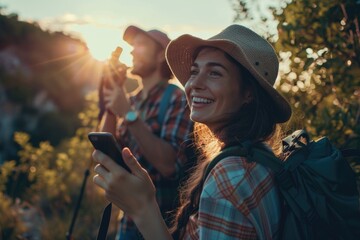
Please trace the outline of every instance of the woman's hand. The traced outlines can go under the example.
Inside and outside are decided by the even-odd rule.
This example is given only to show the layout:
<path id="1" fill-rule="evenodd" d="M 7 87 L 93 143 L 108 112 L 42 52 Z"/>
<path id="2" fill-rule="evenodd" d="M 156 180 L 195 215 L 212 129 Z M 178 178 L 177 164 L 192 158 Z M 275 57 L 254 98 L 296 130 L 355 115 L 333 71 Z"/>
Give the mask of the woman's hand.
<path id="1" fill-rule="evenodd" d="M 146 170 L 142 168 L 136 159 L 132 154 L 128 148 L 123 148 L 122 153 L 125 162 L 131 170 L 131 173 L 120 166 L 114 161 L 102 152 L 95 150 L 92 155 L 94 160 L 97 164 L 94 169 L 96 174 L 93 179 L 94 183 L 105 190 L 106 196 L 108 200 L 116 205 L 125 212 L 125 213 L 134 218 L 141 218 L 146 208 L 152 208 L 155 200 L 155 188 Z"/>
<path id="2" fill-rule="evenodd" d="M 163 219 L 155 197 L 155 188 L 146 170 L 142 168 L 136 159 L 127 147 L 122 150 L 122 155 L 125 162 L 132 172 L 130 173 L 126 170 L 117 164 L 111 158 L 96 149 L 93 153 L 93 159 L 97 164 L 94 169 L 97 174 L 93 178 L 94 183 L 104 189 L 106 194 L 107 199 L 116 205 L 132 218 L 145 239 L 171 240 L 172 238 Z"/>

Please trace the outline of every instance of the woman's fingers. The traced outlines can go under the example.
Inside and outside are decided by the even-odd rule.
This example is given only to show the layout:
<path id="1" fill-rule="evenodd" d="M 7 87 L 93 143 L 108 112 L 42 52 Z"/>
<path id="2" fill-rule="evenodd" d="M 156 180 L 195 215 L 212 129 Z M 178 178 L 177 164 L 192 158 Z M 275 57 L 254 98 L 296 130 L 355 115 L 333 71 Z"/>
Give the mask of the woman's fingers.
<path id="1" fill-rule="evenodd" d="M 109 171 L 102 166 L 104 165 L 98 164 L 94 167 L 94 172 L 102 176 L 105 176 L 108 172 Z"/>
<path id="2" fill-rule="evenodd" d="M 136 176 L 141 176 L 144 174 L 143 171 L 144 170 L 131 152 L 129 148 L 124 148 L 122 151 L 122 155 L 125 162 L 130 169 L 133 175 L 134 174 Z"/>
<path id="3" fill-rule="evenodd" d="M 93 178 L 93 182 L 100 187 L 105 190 L 109 189 L 106 187 L 108 186 L 105 181 L 103 177 L 99 174 L 96 174 Z"/>
<path id="4" fill-rule="evenodd" d="M 125 169 L 119 166 L 115 161 L 110 158 L 105 154 L 98 150 L 95 150 L 92 155 L 94 160 L 99 164 L 95 166 L 94 171 L 103 177 L 103 178 L 108 181 L 112 180 L 108 178 L 110 174 L 110 172 L 108 169 L 119 171 L 120 173 L 124 173 Z M 124 148 L 122 151 L 122 155 L 126 164 L 127 164 L 131 171 L 133 175 L 140 177 L 144 180 L 144 176 L 147 177 L 148 175 L 145 169 L 143 169 L 137 160 L 131 152 L 129 148 Z"/>
<path id="5" fill-rule="evenodd" d="M 125 169 L 120 166 L 113 160 L 105 154 L 98 150 L 95 150 L 92 155 L 94 161 L 98 164 L 94 167 L 94 171 L 96 174 L 93 179 L 93 182 L 100 187 L 107 191 L 111 188 L 112 188 L 113 184 L 117 182 L 117 178 L 129 174 Z"/>
<path id="6" fill-rule="evenodd" d="M 154 186 L 148 173 L 140 164 L 135 157 L 134 157 L 129 148 L 125 148 L 122 150 L 122 154 L 124 161 L 130 169 L 132 172 L 132 174 L 143 180 L 148 185 L 150 185 L 150 189 L 153 188 L 154 188 Z"/>
<path id="7" fill-rule="evenodd" d="M 101 164 L 97 164 L 94 168 L 94 172 L 101 177 L 101 181 L 105 181 L 108 182 L 112 179 L 110 179 L 110 174 L 108 170 L 102 165 Z"/>
<path id="8" fill-rule="evenodd" d="M 126 172 L 126 170 L 121 167 L 112 159 L 108 156 L 102 152 L 98 150 L 95 150 L 92 155 L 93 158 L 95 162 L 99 164 L 107 170 L 107 172 L 108 174 L 109 173 L 108 169 L 115 170 L 121 172 Z M 106 173 L 102 172 L 104 174 L 106 174 Z M 101 171 L 101 167 L 100 170 Z"/>
<path id="9" fill-rule="evenodd" d="M 155 198 L 155 188 L 147 172 L 141 166 L 128 148 L 123 148 L 122 153 L 125 162 L 132 172 L 130 173 L 116 163 L 106 155 L 98 150 L 93 151 L 93 159 L 97 164 L 94 169 L 96 174 L 93 179 L 94 183 L 105 190 L 106 196 L 107 199 L 115 204 L 123 210 L 131 215 L 135 215 L 140 210 L 139 206 L 145 206 L 150 200 Z"/>
<path id="10" fill-rule="evenodd" d="M 93 182 L 97 185 L 105 190 L 109 189 L 108 188 L 107 180 L 105 179 L 109 174 L 108 170 L 101 165 L 102 164 L 97 164 L 94 168 L 94 172 L 97 173 L 93 178 Z"/>

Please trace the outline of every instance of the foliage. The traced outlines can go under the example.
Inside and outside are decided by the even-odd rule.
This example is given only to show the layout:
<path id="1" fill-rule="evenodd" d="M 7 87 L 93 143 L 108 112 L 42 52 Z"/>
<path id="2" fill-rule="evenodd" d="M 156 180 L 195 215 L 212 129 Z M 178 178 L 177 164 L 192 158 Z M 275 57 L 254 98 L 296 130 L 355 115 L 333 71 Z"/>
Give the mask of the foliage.
<path id="1" fill-rule="evenodd" d="M 81 184 L 85 177 L 86 173 L 91 167 L 91 158 L 92 148 L 87 138 L 87 133 L 95 129 L 97 124 L 97 95 L 94 92 L 87 97 L 88 105 L 86 109 L 78 115 L 82 125 L 76 132 L 75 136 L 69 139 L 64 140 L 59 146 L 54 147 L 48 142 L 41 142 L 38 147 L 31 146 L 30 137 L 27 133 L 16 132 L 15 137 L 15 141 L 22 147 L 19 152 L 20 162 L 8 161 L 2 166 L 0 174 L 0 189 L 5 193 L 6 182 L 13 182 L 12 188 L 22 188 L 22 194 L 11 199 L 1 194 L 0 197 L 7 200 L 0 204 L 1 227 L 2 231 L 14 231 L 20 229 L 15 227 L 16 219 L 8 209 L 16 206 L 15 202 L 20 202 L 18 209 L 21 208 L 21 204 L 27 203 L 27 208 L 33 208 L 38 210 L 37 212 L 42 228 L 41 234 L 44 239 L 64 239 L 69 226 L 74 209 L 75 204 L 79 194 Z M 88 184 L 85 190 L 84 196 L 78 217 L 78 222 L 81 221 L 81 224 L 77 224 L 73 234 L 74 238 L 91 239 L 95 236 L 99 222 L 102 209 L 105 204 L 102 193 L 92 184 Z M 25 176 L 29 184 L 17 186 L 16 183 L 22 183 L 17 179 Z"/>
<path id="2" fill-rule="evenodd" d="M 96 88 L 97 80 L 96 76 L 100 73 L 99 64 L 92 58 L 84 42 L 76 38 L 61 32 L 52 32 L 43 30 L 36 22 L 32 23 L 19 20 L 18 15 L 14 14 L 4 15 L 0 6 L 0 96 L 0 103 L 5 109 L 0 106 L 0 111 L 4 112 L 3 116 L 11 119 L 4 128 L 12 133 L 5 136 L 0 132 L 0 148 L 4 149 L 5 159 L 12 158 L 16 158 L 15 151 L 10 153 L 10 149 L 16 148 L 16 144 L 11 141 L 12 135 L 15 131 L 22 131 L 31 134 L 30 142 L 35 145 L 42 141 L 49 141 L 52 145 L 56 146 L 65 138 L 73 136 L 80 125 L 77 115 L 84 107 L 84 96 L 88 91 Z M 0 118 L 0 128 L 3 126 Z M 1 164 L 4 159 L 0 159 Z"/>
<path id="3" fill-rule="evenodd" d="M 12 202 L 9 197 L 8 197 L 1 192 L 0 193 L 0 211 L 1 215 L 0 220 L 0 239 L 15 239 L 17 235 L 18 236 L 24 233 L 26 229 L 24 225 L 19 218 L 13 206 Z"/>
<path id="4" fill-rule="evenodd" d="M 76 113 L 83 108 L 83 95 L 81 94 L 82 88 L 85 83 L 82 81 L 83 75 L 78 72 L 87 62 L 91 60 L 85 43 L 77 39 L 59 32 L 51 32 L 42 30 L 37 23 L 21 22 L 16 14 L 2 15 L 0 7 L 0 50 L 5 51 L 15 58 L 13 64 L 9 69 L 2 65 L 0 82 L 4 87 L 9 99 L 15 102 L 19 102 L 26 104 L 25 100 L 33 100 L 31 99 L 22 99 L 22 93 L 26 93 L 33 98 L 36 92 L 45 90 L 49 96 L 55 103 L 58 108 L 63 112 L 69 112 Z M 67 93 L 67 98 L 62 97 Z M 77 68 L 75 73 L 73 68 Z"/>
<path id="5" fill-rule="evenodd" d="M 281 88 L 288 96 L 294 108 L 294 115 L 297 121 L 304 122 L 308 130 L 315 136 L 328 135 L 337 146 L 344 147 L 360 147 L 360 35 L 359 28 L 360 2 L 353 0 L 341 0 L 319 1 L 294 1 L 287 5 L 282 14 L 275 15 L 278 22 L 279 38 L 275 46 L 290 62 L 289 70 L 281 76 Z"/>
<path id="6" fill-rule="evenodd" d="M 277 22 L 274 15 L 278 12 L 281 12 L 282 9 L 285 8 L 287 3 L 292 1 L 290 0 L 266 0 L 268 1 L 260 0 L 230 0 L 235 14 L 234 18 L 234 22 L 239 22 L 244 25 L 254 30 L 259 34 L 270 40 L 271 42 L 276 41 L 277 31 L 276 26 Z"/>
<path id="7" fill-rule="evenodd" d="M 83 181 L 93 177 L 88 175 L 92 167 L 91 155 L 92 149 L 86 135 L 97 126 L 97 98 L 95 93 L 85 95 L 95 89 L 102 65 L 91 57 L 84 42 L 64 33 L 45 31 L 36 23 L 20 21 L 17 14 L 4 15 L 0 5 L 0 110 L 1 114 L 0 125 L 12 134 L 5 136 L 0 128 L 0 239 L 16 239 L 40 236 L 44 239 L 64 239 L 70 225 Z M 92 184 L 86 184 L 85 190 L 73 234 L 74 239 L 94 239 L 99 223 L 101 212 L 105 203 L 102 192 Z M 10 125 L 2 125 L 2 120 L 6 118 L 12 120 L 5 122 Z"/>
<path id="8" fill-rule="evenodd" d="M 255 19 L 254 12 L 249 12 L 261 4 L 266 5 L 263 1 L 255 1 L 237 0 L 234 4 L 234 10 L 243 12 L 236 15 L 235 21 L 248 21 L 252 26 L 256 20 L 260 29 L 265 28 L 269 25 L 267 19 L 276 20 L 278 32 L 266 36 L 272 41 L 276 40 L 274 44 L 276 51 L 280 53 L 282 64 L 278 86 L 291 103 L 293 109 L 292 128 L 305 127 L 314 138 L 326 135 L 340 148 L 355 147 L 360 148 L 360 33 L 359 29 L 360 3 L 355 0 L 333 0 L 323 1 L 319 0 L 311 1 L 306 0 L 282 1 L 267 1 L 269 8 L 272 13 L 272 17 L 263 12 L 257 11 L 263 23 L 259 25 L 259 18 Z"/>

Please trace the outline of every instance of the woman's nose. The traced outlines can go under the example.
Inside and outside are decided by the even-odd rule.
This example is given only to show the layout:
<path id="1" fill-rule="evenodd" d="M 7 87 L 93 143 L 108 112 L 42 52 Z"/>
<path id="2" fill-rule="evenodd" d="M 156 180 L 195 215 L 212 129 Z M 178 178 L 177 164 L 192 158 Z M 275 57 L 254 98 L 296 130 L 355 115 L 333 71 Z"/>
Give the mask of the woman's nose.
<path id="1" fill-rule="evenodd" d="M 193 88 L 197 88 L 201 89 L 204 88 L 206 79 L 206 75 L 200 71 L 199 73 L 191 78 L 190 77 L 189 83 L 190 81 L 190 86 Z"/>

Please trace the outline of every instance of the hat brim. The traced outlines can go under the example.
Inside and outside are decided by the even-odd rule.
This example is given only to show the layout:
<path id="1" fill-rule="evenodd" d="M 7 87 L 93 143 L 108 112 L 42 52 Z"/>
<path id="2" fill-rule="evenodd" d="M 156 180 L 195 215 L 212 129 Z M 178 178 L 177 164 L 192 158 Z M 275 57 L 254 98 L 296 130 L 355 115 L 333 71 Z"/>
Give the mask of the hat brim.
<path id="1" fill-rule="evenodd" d="M 151 38 L 152 38 L 147 32 L 135 26 L 131 25 L 132 26 L 127 27 L 123 35 L 123 39 L 131 45 L 133 45 L 133 40 L 136 35 L 140 33 L 149 36 Z"/>
<path id="2" fill-rule="evenodd" d="M 131 45 L 133 45 L 133 43 L 135 36 L 139 34 L 143 34 L 147 36 L 162 47 L 164 49 L 166 49 L 166 47 L 170 39 L 161 41 L 155 37 L 151 31 L 150 31 L 146 31 L 138 27 L 132 25 L 128 27 L 127 28 L 123 35 L 123 39 L 128 43 Z M 152 30 L 152 31 L 156 31 L 157 30 Z"/>
<path id="3" fill-rule="evenodd" d="M 170 42 L 167 47 L 166 52 L 166 59 L 174 75 L 184 87 L 190 76 L 190 69 L 193 63 L 195 51 L 200 47 L 214 47 L 223 50 L 231 56 L 249 71 L 255 78 L 260 85 L 271 97 L 275 105 L 275 110 L 274 115 L 278 123 L 286 122 L 291 117 L 291 107 L 288 102 L 267 80 L 263 78 L 249 62 L 243 51 L 238 45 L 231 41 L 226 39 L 213 39 L 205 40 L 186 34 Z"/>

